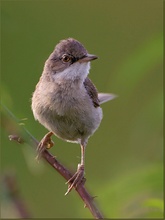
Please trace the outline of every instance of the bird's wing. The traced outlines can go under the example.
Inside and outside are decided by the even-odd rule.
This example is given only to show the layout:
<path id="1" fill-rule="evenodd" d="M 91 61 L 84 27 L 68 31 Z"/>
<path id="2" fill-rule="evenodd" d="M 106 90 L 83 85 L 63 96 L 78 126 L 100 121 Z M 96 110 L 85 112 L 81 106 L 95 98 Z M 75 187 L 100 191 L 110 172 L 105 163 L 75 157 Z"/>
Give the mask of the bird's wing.
<path id="1" fill-rule="evenodd" d="M 87 77 L 84 82 L 84 86 L 87 91 L 88 95 L 89 95 L 93 102 L 94 107 L 96 107 L 100 106 L 98 95 L 97 89 L 96 88 L 90 79 Z"/>

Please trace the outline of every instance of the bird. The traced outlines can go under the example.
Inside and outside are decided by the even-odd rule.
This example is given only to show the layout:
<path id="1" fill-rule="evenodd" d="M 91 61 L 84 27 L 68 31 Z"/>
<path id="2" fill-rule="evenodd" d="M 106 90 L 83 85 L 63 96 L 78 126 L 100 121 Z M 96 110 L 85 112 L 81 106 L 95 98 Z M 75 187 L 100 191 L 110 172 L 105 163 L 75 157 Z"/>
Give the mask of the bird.
<path id="1" fill-rule="evenodd" d="M 53 144 L 50 138 L 52 134 L 65 141 L 79 144 L 81 148 L 81 161 L 78 165 L 77 170 L 73 176 L 68 181 L 68 189 L 65 195 L 66 195 L 74 188 L 78 187 L 84 178 L 85 168 L 85 150 L 90 136 L 92 136 L 99 126 L 103 117 L 101 104 L 114 99 L 116 95 L 109 93 L 98 93 L 97 89 L 88 76 L 90 68 L 90 62 L 98 58 L 96 55 L 90 54 L 88 52 L 82 44 L 77 40 L 73 38 L 69 38 L 62 40 L 57 44 L 45 63 L 42 74 L 38 82 L 32 95 L 32 103 L 31 105 L 34 117 L 37 120 L 49 131 L 44 137 L 39 144 L 37 150 L 38 157 L 42 155 L 42 153 L 45 149 L 47 143 L 47 148 L 51 147 Z"/>

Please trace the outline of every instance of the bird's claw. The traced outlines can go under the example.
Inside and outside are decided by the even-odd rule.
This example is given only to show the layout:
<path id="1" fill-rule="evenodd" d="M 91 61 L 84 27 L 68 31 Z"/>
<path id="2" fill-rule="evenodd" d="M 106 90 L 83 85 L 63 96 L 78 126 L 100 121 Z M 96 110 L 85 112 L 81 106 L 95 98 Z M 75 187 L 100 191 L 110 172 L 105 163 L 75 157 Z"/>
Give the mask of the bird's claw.
<path id="1" fill-rule="evenodd" d="M 51 137 L 53 133 L 51 132 L 50 132 L 46 134 L 39 143 L 36 150 L 37 150 L 37 153 L 36 160 L 39 160 L 40 159 L 42 154 L 44 150 L 49 149 L 52 147 L 53 147 L 54 143 L 51 139 Z"/>
<path id="2" fill-rule="evenodd" d="M 68 189 L 66 193 L 64 194 L 67 195 L 74 187 L 77 188 L 80 184 L 81 183 L 83 182 L 84 184 L 86 179 L 84 177 L 84 165 L 79 164 L 78 167 L 77 171 L 76 172 L 66 183 L 66 184 L 70 184 L 68 185 Z"/>

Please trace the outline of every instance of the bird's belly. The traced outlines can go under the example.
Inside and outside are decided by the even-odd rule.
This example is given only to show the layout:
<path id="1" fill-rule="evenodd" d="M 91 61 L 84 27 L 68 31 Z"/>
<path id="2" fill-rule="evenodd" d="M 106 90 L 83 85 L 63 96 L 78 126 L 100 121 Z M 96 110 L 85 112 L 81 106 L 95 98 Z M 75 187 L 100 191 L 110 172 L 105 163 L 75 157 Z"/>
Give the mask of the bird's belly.
<path id="1" fill-rule="evenodd" d="M 46 114 L 46 118 L 39 119 L 39 120 L 46 128 L 54 133 L 58 137 L 67 141 L 74 142 L 78 142 L 83 139 L 88 139 L 88 137 L 92 135 L 99 126 L 102 118 L 102 109 L 99 107 L 96 108 L 92 106 L 92 109 L 84 109 L 86 108 L 81 109 L 77 109 L 74 105 L 71 110 L 62 115 L 57 114 L 55 111 L 50 111 L 49 118 L 48 120 L 48 114 Z"/>
<path id="2" fill-rule="evenodd" d="M 39 96 L 39 93 L 34 93 L 33 97 L 36 98 L 36 94 L 38 102 L 32 102 L 33 110 L 34 117 L 43 125 L 50 131 L 51 131 L 57 136 L 62 139 L 69 141 L 75 142 L 79 142 L 80 139 L 88 139 L 88 137 L 92 135 L 99 126 L 102 118 L 102 109 L 99 107 L 94 107 L 93 103 L 91 99 L 83 86 L 81 90 L 79 89 L 76 90 L 72 88 L 74 90 L 68 90 L 64 87 L 62 91 L 58 86 L 58 91 L 54 90 L 51 94 L 47 93 L 45 95 Z M 68 91 L 71 91 L 70 95 Z"/>

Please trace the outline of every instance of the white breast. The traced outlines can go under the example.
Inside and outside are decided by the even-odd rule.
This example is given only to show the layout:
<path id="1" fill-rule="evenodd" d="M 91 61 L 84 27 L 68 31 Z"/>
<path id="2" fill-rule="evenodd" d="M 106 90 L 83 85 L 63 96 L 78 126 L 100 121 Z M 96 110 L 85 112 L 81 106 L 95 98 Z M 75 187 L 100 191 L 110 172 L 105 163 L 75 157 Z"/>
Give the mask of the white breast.
<path id="1" fill-rule="evenodd" d="M 84 80 L 87 76 L 89 74 L 90 66 L 90 62 L 86 62 L 82 63 L 77 62 L 73 64 L 61 72 L 57 73 L 53 75 L 53 79 L 54 79 L 56 83 L 64 81 L 65 78 L 65 80 L 69 80 L 69 79 L 74 81 L 75 79 L 79 78 L 79 79 L 84 81 Z"/>

